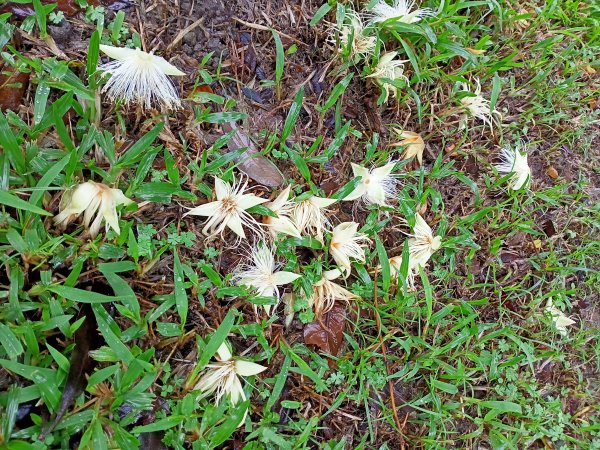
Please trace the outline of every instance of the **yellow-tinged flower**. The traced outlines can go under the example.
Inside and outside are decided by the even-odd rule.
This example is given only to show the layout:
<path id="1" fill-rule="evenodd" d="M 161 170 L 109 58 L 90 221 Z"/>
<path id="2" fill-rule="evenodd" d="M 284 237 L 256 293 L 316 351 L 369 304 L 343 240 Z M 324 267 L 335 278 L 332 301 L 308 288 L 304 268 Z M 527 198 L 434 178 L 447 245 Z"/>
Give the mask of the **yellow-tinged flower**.
<path id="1" fill-rule="evenodd" d="M 167 108 L 176 108 L 180 106 L 180 97 L 168 76 L 182 76 L 186 74 L 181 71 L 161 57 L 138 49 L 134 49 L 100 45 L 100 50 L 115 61 L 99 66 L 99 69 L 111 75 L 102 91 L 108 91 L 108 96 L 114 99 L 121 99 L 126 103 L 138 103 L 146 108 L 151 108 L 154 103 L 158 104 Z"/>
<path id="2" fill-rule="evenodd" d="M 239 377 L 245 377 L 257 375 L 268 368 L 258 364 L 233 357 L 226 343 L 222 343 L 215 356 L 216 362 L 207 364 L 203 375 L 196 384 L 194 389 L 201 391 L 200 399 L 214 394 L 215 402 L 217 405 L 225 395 L 229 397 L 231 404 L 234 405 L 241 401 L 245 401 L 246 397 Z"/>
<path id="3" fill-rule="evenodd" d="M 321 242 L 323 242 L 323 231 L 329 224 L 328 220 L 325 214 L 327 208 L 337 201 L 336 199 L 324 198 L 312 196 L 294 204 L 290 217 L 298 230 L 302 234 L 312 235 Z"/>
<path id="4" fill-rule="evenodd" d="M 361 17 L 357 12 L 350 10 L 345 13 L 345 22 L 338 28 L 340 44 L 341 44 L 340 52 L 349 49 L 350 57 L 357 56 L 364 57 L 372 53 L 376 46 L 377 38 L 375 35 L 368 35 Z"/>
<path id="5" fill-rule="evenodd" d="M 314 311 L 317 318 L 319 318 L 333 308 L 336 301 L 348 301 L 359 297 L 338 284 L 332 281 L 342 276 L 342 272 L 338 269 L 334 269 L 329 271 L 325 271 L 322 278 L 314 285 L 312 295 L 308 298 L 309 305 Z"/>
<path id="6" fill-rule="evenodd" d="M 380 0 L 371 8 L 371 14 L 373 17 L 373 22 L 378 23 L 394 19 L 394 21 L 409 24 L 418 22 L 425 17 L 434 16 L 435 12 L 429 8 L 413 9 L 415 2 L 414 0 L 394 0 L 391 6 L 384 0 Z"/>
<path id="7" fill-rule="evenodd" d="M 261 233 L 260 225 L 246 210 L 268 201 L 267 199 L 261 198 L 254 195 L 246 193 L 248 182 L 243 176 L 240 181 L 233 180 L 232 184 L 227 183 L 219 178 L 215 177 L 215 192 L 217 200 L 193 208 L 183 215 L 184 217 L 188 215 L 205 216 L 209 218 L 206 223 L 203 229 L 203 233 L 211 237 L 222 234 L 226 227 L 230 229 L 242 239 L 246 238 L 243 226 L 250 228 L 254 232 Z"/>
<path id="8" fill-rule="evenodd" d="M 531 179 L 531 170 L 528 164 L 526 152 L 522 152 L 520 148 L 503 148 L 501 151 L 501 162 L 495 166 L 498 172 L 504 175 L 509 174 L 513 174 L 509 180 L 509 185 L 512 190 L 519 190 L 528 187 Z"/>
<path id="9" fill-rule="evenodd" d="M 272 249 L 262 242 L 253 249 L 251 254 L 252 264 L 248 265 L 242 265 L 235 269 L 233 280 L 237 285 L 242 285 L 250 287 L 261 297 L 274 297 L 278 302 L 281 298 L 279 290 L 279 286 L 291 283 L 301 276 L 292 272 L 284 271 L 277 271 L 278 265 L 275 260 Z M 262 305 L 269 316 L 271 312 L 271 305 Z"/>
<path id="10" fill-rule="evenodd" d="M 406 148 L 402 156 L 404 160 L 416 157 L 420 165 L 422 165 L 423 155 L 425 147 L 425 143 L 420 134 L 410 131 L 394 128 L 393 130 L 401 140 L 391 145 L 396 146 L 405 146 Z"/>
<path id="11" fill-rule="evenodd" d="M 301 236 L 300 232 L 292 220 L 291 216 L 294 204 L 288 200 L 291 187 L 289 186 L 282 191 L 274 201 L 265 204 L 264 206 L 270 209 L 277 214 L 278 217 L 264 216 L 263 223 L 269 227 L 269 230 L 273 237 L 276 237 L 278 233 L 300 238 Z"/>
<path id="12" fill-rule="evenodd" d="M 468 87 L 465 83 L 461 83 L 462 91 L 466 94 L 460 101 L 461 106 L 465 112 L 466 116 L 464 114 L 460 122 L 460 128 L 465 128 L 466 124 L 467 116 L 474 117 L 483 121 L 483 122 L 491 127 L 494 116 L 502 117 L 500 113 L 490 108 L 490 101 L 481 96 L 481 86 L 478 79 L 476 82 L 476 88 L 474 93 L 469 91 Z"/>
<path id="13" fill-rule="evenodd" d="M 408 82 L 408 78 L 404 74 L 404 64 L 408 60 L 397 60 L 393 59 L 397 56 L 397 52 L 394 51 L 383 54 L 380 58 L 372 73 L 366 76 L 369 78 L 374 78 L 379 86 L 385 91 L 385 101 L 387 102 L 391 91 L 394 97 L 396 97 L 399 89 L 393 84 L 389 83 L 402 79 Z"/>
<path id="14" fill-rule="evenodd" d="M 358 228 L 359 224 L 355 222 L 345 222 L 340 224 L 333 229 L 331 241 L 329 249 L 331 255 L 339 267 L 345 279 L 351 274 L 351 258 L 364 264 L 365 260 L 365 252 L 364 248 L 371 242 L 367 235 L 358 232 Z"/>
<path id="15" fill-rule="evenodd" d="M 97 183 L 90 181 L 80 184 L 72 190 L 64 195 L 61 201 L 60 212 L 54 219 L 54 223 L 63 228 L 84 212 L 84 224 L 89 230 L 91 236 L 95 237 L 100 230 L 102 222 L 104 219 L 106 231 L 111 227 L 116 233 L 120 234 L 120 229 L 118 221 L 117 206 L 130 204 L 134 202 L 126 197 L 120 189 L 113 189 L 101 183 Z"/>
<path id="16" fill-rule="evenodd" d="M 360 181 L 352 192 L 346 196 L 343 200 L 348 201 L 363 198 L 365 202 L 377 204 L 383 206 L 388 206 L 385 199 L 394 199 L 397 194 L 397 181 L 391 173 L 395 166 L 395 162 L 391 162 L 381 167 L 370 170 L 353 163 L 351 164 L 354 176 L 361 177 Z"/>
<path id="17" fill-rule="evenodd" d="M 564 314 L 561 310 L 554 306 L 551 297 L 547 303 L 545 311 L 550 315 L 553 321 L 556 328 L 562 336 L 566 336 L 568 333 L 567 327 L 572 325 L 576 323 L 576 322 Z"/>

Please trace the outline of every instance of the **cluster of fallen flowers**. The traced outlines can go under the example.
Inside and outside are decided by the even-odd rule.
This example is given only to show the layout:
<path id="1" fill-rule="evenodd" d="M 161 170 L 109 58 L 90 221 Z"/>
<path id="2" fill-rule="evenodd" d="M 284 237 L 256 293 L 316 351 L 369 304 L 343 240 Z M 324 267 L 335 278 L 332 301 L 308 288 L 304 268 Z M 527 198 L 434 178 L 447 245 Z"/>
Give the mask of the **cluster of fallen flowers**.
<path id="1" fill-rule="evenodd" d="M 230 229 L 240 242 L 253 235 L 256 243 L 249 252 L 248 262 L 239 266 L 233 274 L 232 283 L 251 289 L 257 296 L 273 298 L 275 308 L 281 299 L 284 286 L 295 283 L 303 274 L 280 270 L 281 264 L 275 259 L 274 248 L 281 235 L 295 237 L 309 236 L 324 244 L 333 262 L 308 293 L 297 293 L 306 297 L 317 318 L 328 312 L 339 301 L 350 301 L 359 297 L 340 284 L 351 275 L 353 262 L 364 264 L 371 239 L 360 231 L 358 222 L 344 222 L 332 227 L 327 211 L 335 202 L 360 200 L 367 204 L 390 207 L 389 201 L 398 201 L 398 179 L 393 173 L 396 163 L 391 162 L 381 167 L 369 168 L 352 163 L 352 171 L 357 180 L 354 190 L 341 200 L 319 197 L 308 192 L 290 200 L 291 187 L 285 187 L 273 201 L 250 193 L 248 182 L 243 176 L 230 182 L 214 177 L 214 200 L 189 209 L 184 215 L 206 217 L 203 232 L 210 239 L 221 237 Z M 103 90 L 112 99 L 148 108 L 157 103 L 166 108 L 180 107 L 180 99 L 168 76 L 180 76 L 185 74 L 159 56 L 136 49 L 117 48 L 103 45 L 99 48 L 114 60 L 98 68 L 109 76 Z M 106 227 L 120 233 L 117 207 L 133 203 L 122 191 L 93 181 L 87 181 L 64 193 L 55 223 L 63 228 L 83 213 L 83 222 L 92 238 L 99 234 L 103 220 Z M 246 399 L 239 377 L 257 375 L 266 367 L 234 357 L 225 342 L 216 353 L 217 362 L 209 364 L 194 387 L 201 392 L 200 398 L 213 394 L 217 403 L 226 395 L 233 405 Z M 442 242 L 421 215 L 416 212 L 411 234 L 407 233 L 408 258 L 405 284 L 411 289 L 415 289 L 415 276 L 426 267 L 433 254 L 441 248 Z M 501 161 L 495 168 L 506 177 L 510 189 L 517 191 L 528 187 L 531 177 L 527 156 L 521 145 L 501 150 Z M 360 14 L 351 12 L 346 14 L 347 22 L 340 30 L 340 40 L 356 54 L 364 58 L 371 53 L 377 44 L 377 38 L 366 32 Z M 370 11 L 371 24 L 383 26 L 392 19 L 411 24 L 434 14 L 430 9 L 411 11 L 413 4 L 397 0 L 391 6 L 380 0 Z M 378 80 L 387 98 L 389 93 L 397 94 L 397 87 L 387 82 L 403 77 L 403 61 L 396 60 L 397 52 L 388 52 L 381 57 L 376 67 L 369 76 Z M 475 92 L 462 97 L 461 104 L 465 111 L 490 125 L 494 113 L 481 95 L 479 83 Z M 401 140 L 393 145 L 404 148 L 403 159 L 416 158 L 421 165 L 425 143 L 419 134 L 404 130 L 394 130 Z M 560 333 L 566 333 L 566 326 L 574 323 L 549 301 L 547 310 Z M 401 272 L 402 255 L 389 258 L 390 275 L 397 280 Z M 267 208 L 274 214 L 264 216 L 260 222 L 248 210 L 259 205 Z M 266 315 L 272 314 L 273 305 L 263 305 Z"/>

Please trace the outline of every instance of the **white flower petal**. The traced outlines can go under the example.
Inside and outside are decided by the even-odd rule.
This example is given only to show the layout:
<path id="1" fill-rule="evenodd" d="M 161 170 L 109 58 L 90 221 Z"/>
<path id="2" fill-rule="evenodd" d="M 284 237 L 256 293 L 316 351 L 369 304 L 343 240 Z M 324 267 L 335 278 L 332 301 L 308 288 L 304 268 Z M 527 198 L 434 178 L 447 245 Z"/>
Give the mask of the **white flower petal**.
<path id="1" fill-rule="evenodd" d="M 219 347 L 216 352 L 220 361 L 229 361 L 232 357 L 232 355 L 226 342 L 223 342 Z"/>
<path id="2" fill-rule="evenodd" d="M 237 374 L 245 377 L 249 376 L 253 376 L 265 371 L 267 367 L 245 360 L 237 359 L 235 362 L 235 369 Z"/>
<path id="3" fill-rule="evenodd" d="M 297 279 L 301 277 L 301 275 L 290 272 L 284 271 L 280 271 L 273 274 L 273 283 L 276 285 L 283 285 L 291 283 Z"/>
<path id="4" fill-rule="evenodd" d="M 238 207 L 244 210 L 246 210 L 258 205 L 262 204 L 268 201 L 268 199 L 263 198 L 256 196 L 252 194 L 244 194 L 239 197 L 237 201 Z"/>
<path id="5" fill-rule="evenodd" d="M 246 236 L 242 226 L 242 220 L 239 214 L 235 213 L 229 216 L 226 222 L 226 225 L 241 238 L 245 240 Z"/>
<path id="6" fill-rule="evenodd" d="M 99 49 L 105 54 L 111 58 L 114 59 L 123 61 L 133 57 L 136 53 L 136 50 L 134 49 L 123 47 L 117 47 L 100 44 Z"/>
<path id="7" fill-rule="evenodd" d="M 185 213 L 184 213 L 182 217 L 189 215 L 200 216 L 212 216 L 218 208 L 220 204 L 219 200 L 214 202 L 211 202 L 200 205 L 196 207 L 192 208 Z"/>

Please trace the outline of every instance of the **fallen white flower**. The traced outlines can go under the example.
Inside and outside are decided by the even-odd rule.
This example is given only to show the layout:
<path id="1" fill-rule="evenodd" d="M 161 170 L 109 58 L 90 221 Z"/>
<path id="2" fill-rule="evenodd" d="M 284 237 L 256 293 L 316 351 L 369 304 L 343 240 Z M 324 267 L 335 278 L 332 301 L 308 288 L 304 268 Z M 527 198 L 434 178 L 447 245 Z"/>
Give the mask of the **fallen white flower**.
<path id="1" fill-rule="evenodd" d="M 99 69 L 111 75 L 102 91 L 108 91 L 108 96 L 114 99 L 122 99 L 126 105 L 131 102 L 138 103 L 146 108 L 151 108 L 154 102 L 167 108 L 175 108 L 180 106 L 180 98 L 173 84 L 168 76 L 182 76 L 186 74 L 181 71 L 161 57 L 138 49 L 134 49 L 100 45 L 100 50 L 115 61 L 100 65 Z"/>
<path id="2" fill-rule="evenodd" d="M 391 173 L 395 166 L 395 162 L 391 162 L 381 167 L 369 170 L 354 163 L 351 164 L 354 176 L 361 177 L 360 181 L 351 193 L 342 200 L 347 201 L 363 198 L 365 202 L 376 204 L 383 206 L 389 206 L 386 202 L 387 199 L 395 199 L 397 195 L 397 181 Z"/>
<path id="3" fill-rule="evenodd" d="M 364 264 L 365 260 L 365 252 L 364 248 L 371 242 L 367 235 L 358 232 L 358 228 L 359 224 L 355 222 L 346 222 L 338 224 L 333 230 L 329 250 L 331 255 L 340 269 L 346 279 L 351 273 L 351 258 Z"/>
<path id="4" fill-rule="evenodd" d="M 481 96 L 481 86 L 478 79 L 476 82 L 476 89 L 474 93 L 470 92 L 467 85 L 461 82 L 462 92 L 467 93 L 460 101 L 461 106 L 467 115 L 473 117 L 478 118 L 491 127 L 494 116 L 501 117 L 500 113 L 490 108 L 490 101 Z M 463 115 L 460 122 L 460 128 L 466 128 L 466 117 Z"/>
<path id="5" fill-rule="evenodd" d="M 576 322 L 564 314 L 561 310 L 554 306 L 551 298 L 549 298 L 546 307 L 546 311 L 551 317 L 557 330 L 558 330 L 561 335 L 566 336 L 568 333 L 567 327 L 572 325 L 576 323 Z"/>
<path id="6" fill-rule="evenodd" d="M 495 166 L 498 172 L 504 175 L 512 174 L 509 180 L 509 185 L 512 190 L 519 190 L 528 186 L 531 179 L 531 170 L 528 164 L 527 156 L 527 152 L 521 152 L 520 148 L 503 148 L 501 151 L 501 162 Z"/>
<path id="7" fill-rule="evenodd" d="M 243 227 L 244 225 L 260 235 L 260 225 L 246 210 L 268 201 L 268 199 L 261 198 L 254 195 L 245 193 L 247 189 L 248 181 L 243 176 L 239 182 L 234 178 L 232 184 L 226 182 L 215 176 L 215 192 L 217 200 L 193 208 L 183 215 L 183 217 L 188 215 L 203 216 L 210 217 L 203 229 L 203 234 L 213 237 L 218 234 L 222 234 L 227 226 L 241 238 L 245 240 L 246 236 Z"/>
<path id="8" fill-rule="evenodd" d="M 274 201 L 265 204 L 264 206 L 276 213 L 278 217 L 264 216 L 263 223 L 269 227 L 269 230 L 273 237 L 276 237 L 278 233 L 300 238 L 301 236 L 300 232 L 292 220 L 291 216 L 294 204 L 288 200 L 291 187 L 289 186 L 282 191 Z"/>
<path id="9" fill-rule="evenodd" d="M 225 342 L 219 348 L 215 356 L 216 362 L 207 364 L 203 375 L 196 384 L 194 389 L 201 391 L 200 399 L 214 394 L 215 402 L 218 405 L 224 395 L 229 397 L 231 404 L 234 405 L 241 401 L 245 401 L 246 397 L 239 376 L 246 377 L 256 375 L 267 369 L 267 367 L 248 361 L 234 358 Z"/>
<path id="10" fill-rule="evenodd" d="M 126 197 L 120 189 L 113 189 L 101 183 L 96 183 L 91 181 L 80 184 L 70 192 L 65 193 L 61 201 L 60 209 L 60 213 L 54 218 L 54 222 L 60 227 L 64 228 L 78 216 L 84 213 L 84 226 L 89 229 L 90 235 L 94 238 L 99 232 L 104 219 L 106 231 L 111 228 L 118 234 L 120 234 L 120 229 L 118 221 L 117 206 L 130 204 L 134 202 Z M 92 218 L 96 217 L 91 224 Z"/>
<path id="11" fill-rule="evenodd" d="M 334 269 L 329 271 L 325 271 L 322 278 L 314 285 L 312 294 L 308 300 L 309 306 L 313 308 L 316 316 L 318 318 L 332 309 L 336 301 L 347 301 L 358 298 L 358 296 L 347 290 L 333 281 L 341 276 L 342 272 L 338 269 Z"/>
<path id="12" fill-rule="evenodd" d="M 405 146 L 406 148 L 402 156 L 403 161 L 404 160 L 416 157 L 420 166 L 422 165 L 423 155 L 425 144 L 423 139 L 420 134 L 410 131 L 394 128 L 393 130 L 401 140 L 392 144 L 392 146 Z"/>
<path id="13" fill-rule="evenodd" d="M 366 29 L 360 16 L 356 11 L 348 10 L 345 15 L 345 22 L 338 28 L 340 44 L 341 44 L 340 52 L 348 51 L 351 58 L 355 56 L 365 57 L 371 54 L 375 48 L 377 43 L 377 38 L 375 35 L 371 36 L 365 33 Z"/>
<path id="14" fill-rule="evenodd" d="M 337 201 L 336 199 L 324 198 L 314 196 L 309 197 L 309 198 L 296 203 L 292 206 L 291 218 L 296 227 L 301 234 L 310 235 L 315 237 L 321 242 L 323 242 L 323 231 L 329 224 L 325 214 L 327 208 Z"/>
<path id="15" fill-rule="evenodd" d="M 279 303 L 280 297 L 279 286 L 291 283 L 301 276 L 292 272 L 282 271 L 277 271 L 277 265 L 272 249 L 263 243 L 259 243 L 253 250 L 251 254 L 252 261 L 252 265 L 240 265 L 235 269 L 233 280 L 235 284 L 251 287 L 260 297 L 274 297 Z M 268 316 L 271 312 L 271 305 L 263 305 Z"/>
<path id="16" fill-rule="evenodd" d="M 373 17 L 373 22 L 378 23 L 394 19 L 394 21 L 409 24 L 418 22 L 425 17 L 434 16 L 435 12 L 431 8 L 413 9 L 415 5 L 415 0 L 394 0 L 391 6 L 384 0 L 379 0 L 373 7 L 371 10 L 371 14 Z"/>
<path id="17" fill-rule="evenodd" d="M 408 60 L 393 60 L 397 56 L 397 52 L 394 51 L 383 54 L 380 58 L 372 73 L 367 76 L 367 78 L 374 78 L 379 86 L 385 91 L 385 97 L 384 101 L 388 102 L 390 90 L 395 98 L 397 97 L 398 91 L 398 87 L 390 83 L 390 81 L 394 82 L 403 78 L 408 84 L 408 79 L 404 74 L 404 64 Z"/>
<path id="18" fill-rule="evenodd" d="M 413 233 L 408 241 L 409 251 L 409 268 L 418 270 L 418 266 L 425 267 L 428 261 L 435 252 L 441 248 L 441 236 L 434 236 L 431 228 L 420 215 L 418 212 L 415 216 L 416 220 L 415 225 L 413 229 Z"/>

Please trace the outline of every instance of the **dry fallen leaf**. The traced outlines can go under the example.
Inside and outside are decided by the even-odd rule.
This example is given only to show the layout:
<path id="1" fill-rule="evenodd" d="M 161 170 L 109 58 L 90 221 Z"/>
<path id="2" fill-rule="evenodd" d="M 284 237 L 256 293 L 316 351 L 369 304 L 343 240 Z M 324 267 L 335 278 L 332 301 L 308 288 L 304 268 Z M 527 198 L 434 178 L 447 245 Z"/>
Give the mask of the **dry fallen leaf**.
<path id="1" fill-rule="evenodd" d="M 344 339 L 343 334 L 346 320 L 346 305 L 341 303 L 336 303 L 333 308 L 324 315 L 321 321 L 316 321 L 309 324 L 304 328 L 304 340 L 305 344 L 314 345 L 324 352 L 334 356 L 337 355 Z"/>
<path id="2" fill-rule="evenodd" d="M 556 169 L 552 166 L 549 166 L 547 170 L 547 174 L 550 178 L 554 179 L 558 178 L 558 173 Z"/>

